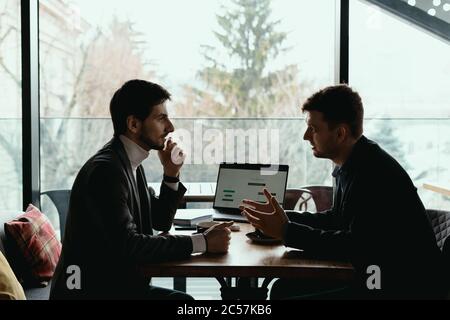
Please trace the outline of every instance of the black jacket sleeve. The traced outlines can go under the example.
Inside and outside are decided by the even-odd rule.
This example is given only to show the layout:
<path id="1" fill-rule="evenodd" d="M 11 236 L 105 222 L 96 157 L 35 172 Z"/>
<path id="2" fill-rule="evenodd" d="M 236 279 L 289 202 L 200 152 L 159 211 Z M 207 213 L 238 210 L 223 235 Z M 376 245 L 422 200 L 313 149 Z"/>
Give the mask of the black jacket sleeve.
<path id="1" fill-rule="evenodd" d="M 175 191 L 162 182 L 159 197 L 156 197 L 153 189 L 149 187 L 151 202 L 151 211 L 153 227 L 156 230 L 166 232 L 170 230 L 172 226 L 174 217 L 180 202 L 184 195 L 186 191 L 185 187 L 180 181 L 178 191 Z"/>
<path id="2" fill-rule="evenodd" d="M 123 258 L 136 263 L 142 263 L 157 262 L 187 258 L 192 252 L 192 241 L 189 236 L 151 236 L 138 233 L 130 207 L 130 202 L 133 201 L 129 189 L 127 178 L 123 171 L 113 165 L 107 164 L 98 165 L 93 171 L 88 184 L 89 194 L 88 200 L 93 217 L 100 229 L 99 231 L 105 238 L 105 243 L 110 247 L 109 249 L 117 252 L 117 259 Z M 169 197 L 163 197 L 159 202 L 163 201 L 168 201 Z M 158 205 L 152 210 L 159 211 Z M 164 206 L 159 204 L 160 208 Z"/>
<path id="3" fill-rule="evenodd" d="M 292 210 L 286 210 L 286 213 L 290 221 L 291 222 L 299 224 L 303 224 L 314 228 L 329 229 L 335 229 L 339 224 L 339 220 L 336 212 L 334 208 L 326 211 L 315 213 L 294 211 Z"/>
<path id="4" fill-rule="evenodd" d="M 348 259 L 365 252 L 372 252 L 378 248 L 380 243 L 376 240 L 387 234 L 378 234 L 383 228 L 383 210 L 378 203 L 369 200 L 373 194 L 367 186 L 367 183 L 359 185 L 358 181 L 354 181 L 348 196 L 341 205 L 341 211 L 333 210 L 322 213 L 301 215 L 301 218 L 294 218 L 285 226 L 284 241 L 286 246 L 302 249 L 317 255 Z"/>
<path id="5" fill-rule="evenodd" d="M 285 246 L 306 250 L 304 251 L 320 256 L 341 258 L 345 259 L 349 258 L 349 250 L 351 242 L 351 232 L 348 230 L 326 230 L 309 227 L 309 226 L 291 222 L 286 225 L 285 231 L 284 242 Z"/>

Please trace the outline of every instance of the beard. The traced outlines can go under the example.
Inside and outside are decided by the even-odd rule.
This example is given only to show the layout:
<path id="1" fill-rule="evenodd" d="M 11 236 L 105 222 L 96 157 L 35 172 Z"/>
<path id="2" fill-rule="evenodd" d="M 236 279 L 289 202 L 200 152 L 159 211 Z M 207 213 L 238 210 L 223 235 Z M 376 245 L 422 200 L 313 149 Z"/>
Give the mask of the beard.
<path id="1" fill-rule="evenodd" d="M 139 138 L 139 140 L 143 142 L 148 148 L 150 150 L 163 150 L 165 146 L 164 141 L 162 144 L 158 143 L 151 139 L 147 137 L 143 134 L 141 134 Z"/>

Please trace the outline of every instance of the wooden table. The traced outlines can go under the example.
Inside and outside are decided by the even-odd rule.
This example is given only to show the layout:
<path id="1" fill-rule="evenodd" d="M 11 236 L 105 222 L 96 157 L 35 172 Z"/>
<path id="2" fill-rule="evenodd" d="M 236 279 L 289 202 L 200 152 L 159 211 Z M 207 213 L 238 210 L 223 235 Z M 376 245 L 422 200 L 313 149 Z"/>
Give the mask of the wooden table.
<path id="1" fill-rule="evenodd" d="M 254 230 L 251 224 L 239 223 L 241 230 L 233 233 L 228 254 L 211 254 L 193 255 L 189 259 L 181 261 L 144 265 L 141 269 L 145 275 L 153 277 L 215 277 L 222 285 L 222 289 L 231 289 L 230 284 L 222 278 L 227 277 L 262 278 L 270 279 L 266 285 L 274 278 L 317 279 L 347 282 L 354 278 L 354 270 L 350 263 L 336 261 L 316 259 L 306 256 L 302 251 L 288 248 L 281 244 L 256 244 L 247 238 L 245 234 Z M 190 234 L 177 231 L 173 234 Z"/>
<path id="2" fill-rule="evenodd" d="M 449 196 L 450 198 L 450 186 L 446 186 L 441 184 L 434 184 L 427 183 L 423 184 L 423 187 L 428 190 L 433 191 L 445 196 Z"/>

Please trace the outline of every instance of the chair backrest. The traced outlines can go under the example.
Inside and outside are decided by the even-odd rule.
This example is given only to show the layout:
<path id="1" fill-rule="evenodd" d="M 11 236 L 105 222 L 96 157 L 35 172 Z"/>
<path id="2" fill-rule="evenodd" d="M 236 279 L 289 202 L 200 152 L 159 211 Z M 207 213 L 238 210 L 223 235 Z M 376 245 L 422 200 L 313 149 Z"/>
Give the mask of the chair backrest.
<path id="1" fill-rule="evenodd" d="M 444 247 L 444 243 L 450 234 L 450 211 L 437 210 L 431 209 L 427 209 L 427 215 L 429 219 L 435 234 L 438 247 L 442 250 Z"/>
<path id="2" fill-rule="evenodd" d="M 55 206 L 58 212 L 59 220 L 60 224 L 61 240 L 63 239 L 66 221 L 69 205 L 71 190 L 54 190 L 50 191 L 42 192 L 41 195 L 47 195 L 51 200 Z"/>
<path id="3" fill-rule="evenodd" d="M 302 188 L 306 189 L 310 191 L 311 191 L 314 202 L 315 203 L 317 212 L 320 212 L 325 211 L 331 208 L 333 204 L 333 187 L 331 186 L 326 186 L 313 185 L 309 186 L 303 186 Z"/>
<path id="4" fill-rule="evenodd" d="M 450 211 L 427 209 L 426 212 L 434 232 L 438 246 L 442 251 L 444 262 L 444 266 L 447 271 L 447 278 L 448 290 L 447 299 L 450 299 L 450 242 Z"/>
<path id="5" fill-rule="evenodd" d="M 305 189 L 287 189 L 286 192 L 284 202 L 284 209 L 289 210 L 295 210 L 304 211 L 308 210 L 308 201 L 312 199 L 312 195 L 310 191 Z"/>
<path id="6" fill-rule="evenodd" d="M 448 273 L 450 273 L 450 237 L 449 235 L 445 240 L 444 243 L 442 250 L 444 261 L 445 267 Z M 450 274 L 449 274 L 447 278 L 448 284 L 448 289 L 449 289 L 448 293 L 448 297 L 450 300 Z"/>
<path id="7" fill-rule="evenodd" d="M 308 210 L 308 201 L 312 199 L 314 202 L 317 212 L 325 211 L 332 207 L 333 199 L 333 187 L 329 186 L 306 186 L 299 189 L 287 189 L 284 204 L 284 208 L 288 210 Z"/>

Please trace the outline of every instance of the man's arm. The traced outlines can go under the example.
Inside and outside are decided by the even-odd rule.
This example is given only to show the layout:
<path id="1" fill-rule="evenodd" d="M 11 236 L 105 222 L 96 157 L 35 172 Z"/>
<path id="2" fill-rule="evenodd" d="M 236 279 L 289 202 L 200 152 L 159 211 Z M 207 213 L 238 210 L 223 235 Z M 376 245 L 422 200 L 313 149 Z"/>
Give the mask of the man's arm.
<path id="1" fill-rule="evenodd" d="M 173 161 L 175 160 L 171 157 L 176 155 L 183 159 L 183 152 L 171 138 L 169 138 L 164 149 L 157 152 L 163 167 L 164 177 L 164 181 L 162 182 L 160 191 L 159 198 L 155 197 L 154 191 L 150 188 L 151 198 L 153 229 L 165 232 L 169 231 L 172 225 L 175 214 L 179 204 L 186 191 L 186 189 L 179 181 L 180 170 L 184 162 Z M 165 179 L 171 179 L 168 181 Z"/>
<path id="2" fill-rule="evenodd" d="M 96 167 L 92 173 L 88 186 L 89 190 L 89 205 L 93 213 L 99 221 L 98 223 L 102 226 L 102 231 L 107 237 L 110 243 L 111 247 L 117 250 L 118 258 L 129 259 L 137 263 L 166 261 L 170 260 L 187 258 L 192 252 L 192 242 L 189 236 L 151 236 L 138 233 L 134 219 L 128 205 L 128 201 L 132 201 L 126 177 L 122 171 L 110 164 L 103 164 Z"/>
<path id="3" fill-rule="evenodd" d="M 337 219 L 338 215 L 334 206 L 332 209 L 325 211 L 316 213 L 293 211 L 295 210 L 287 210 L 285 211 L 288 217 L 290 222 L 306 225 L 311 227 L 316 228 L 331 230 L 336 229 L 338 225 Z"/>
<path id="4" fill-rule="evenodd" d="M 179 205 L 186 191 L 186 189 L 180 181 L 178 184 L 178 190 L 174 190 L 168 186 L 165 182 L 162 182 L 159 197 L 156 198 L 154 190 L 150 188 L 151 210 L 153 228 L 159 231 L 166 232 L 170 230 L 172 226 L 173 220 Z"/>
<path id="5" fill-rule="evenodd" d="M 153 210 L 152 215 L 153 221 L 159 218 L 158 224 L 153 226 L 157 230 L 167 232 L 171 227 L 173 223 L 173 219 L 180 202 L 181 198 L 170 202 L 162 202 L 161 197 L 157 198 L 153 189 L 151 187 L 150 190 L 152 205 L 159 207 L 158 211 Z M 180 191 L 184 195 L 186 188 L 180 182 L 174 183 L 162 182 L 160 193 L 164 194 L 162 199 L 173 198 L 177 198 Z M 195 234 L 190 236 L 192 240 L 193 248 L 193 253 L 204 253 L 207 249 L 206 239 L 203 234 Z M 177 206 L 172 205 L 177 202 Z"/>
<path id="6" fill-rule="evenodd" d="M 371 198 L 374 193 L 366 183 L 354 182 L 349 195 L 342 207 L 343 208 L 338 217 L 336 211 L 322 213 L 325 214 L 331 214 L 331 221 L 335 228 L 329 228 L 312 227 L 307 225 L 292 221 L 286 224 L 284 229 L 283 240 L 286 246 L 299 248 L 314 254 L 334 257 L 346 259 L 369 252 L 375 254 L 375 251 L 379 251 L 383 238 L 389 236 L 382 230 L 386 229 L 387 222 L 384 218 L 383 210 L 387 210 L 379 203 L 374 202 Z"/>
<path id="7" fill-rule="evenodd" d="M 351 234 L 350 230 L 326 230 L 315 228 L 302 224 L 292 222 L 288 222 L 285 226 L 284 230 L 283 241 L 286 246 L 305 250 L 306 252 L 329 257 L 333 257 L 345 259 L 351 257 Z"/>

